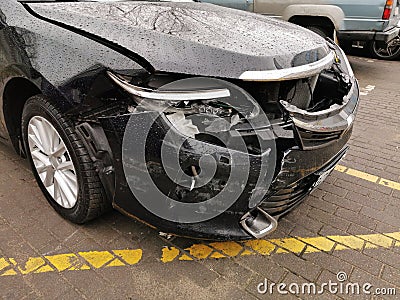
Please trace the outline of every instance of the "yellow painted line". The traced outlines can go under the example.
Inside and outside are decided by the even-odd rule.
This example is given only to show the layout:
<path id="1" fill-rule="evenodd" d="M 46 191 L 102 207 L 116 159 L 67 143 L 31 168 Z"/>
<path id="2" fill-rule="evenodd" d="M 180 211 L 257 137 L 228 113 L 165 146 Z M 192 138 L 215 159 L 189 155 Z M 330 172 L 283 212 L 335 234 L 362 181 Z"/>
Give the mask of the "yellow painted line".
<path id="1" fill-rule="evenodd" d="M 270 255 L 275 250 L 276 246 L 272 243 L 267 240 L 263 240 L 259 239 L 260 240 L 253 240 L 245 242 L 244 244 L 247 248 L 248 251 L 246 255 L 250 255 L 258 253 L 264 255 Z"/>
<path id="2" fill-rule="evenodd" d="M 396 233 L 391 233 L 385 234 L 388 236 L 398 241 L 399 243 L 400 241 L 400 232 L 394 232 Z"/>
<path id="3" fill-rule="evenodd" d="M 286 238 L 282 239 L 273 239 L 269 241 L 279 247 L 276 251 L 276 253 L 286 253 L 290 251 L 290 252 L 297 253 L 301 253 L 307 246 L 305 243 L 298 239 L 294 238 Z"/>
<path id="4" fill-rule="evenodd" d="M 338 249 L 338 245 L 340 249 L 344 249 L 348 248 L 356 250 L 361 250 L 363 247 L 365 242 L 366 241 L 362 239 L 354 236 L 329 236 L 330 239 L 338 243 L 336 249 Z"/>
<path id="5" fill-rule="evenodd" d="M 400 183 L 385 179 L 381 178 L 379 181 L 379 184 L 385 186 L 386 186 L 393 189 L 400 190 Z"/>
<path id="6" fill-rule="evenodd" d="M 294 253 L 294 254 L 324 252 L 338 251 L 350 249 L 359 250 L 366 248 L 383 248 L 400 247 L 400 232 L 392 232 L 394 233 L 339 236 L 335 235 L 328 236 L 308 237 L 291 237 L 279 239 L 266 239 L 252 240 L 241 242 L 224 242 L 201 244 L 194 244 L 184 249 L 179 249 L 175 247 L 163 247 L 161 261 L 164 263 L 168 263 L 181 260 L 198 260 L 222 258 L 229 258 L 260 254 L 264 256 L 275 254 Z"/>
<path id="7" fill-rule="evenodd" d="M 337 251 L 352 249 L 359 250 L 371 248 L 385 248 L 400 247 L 400 232 L 391 232 L 393 233 L 338 236 L 333 235 L 327 236 L 305 237 L 290 237 L 278 239 L 263 239 L 235 242 L 215 242 L 194 244 L 184 249 L 179 249 L 173 246 L 162 248 L 160 262 L 167 263 L 178 261 L 186 261 L 242 257 L 250 255 L 260 255 L 267 256 L 275 254 L 279 255 L 287 253 L 302 254 Z M 122 250 L 100 251 L 91 251 L 31 257 L 24 260 L 20 260 L 13 258 L 0 257 L 0 276 L 10 276 L 52 272 L 79 271 L 101 269 L 113 267 L 124 267 L 135 265 L 141 261 L 143 254 L 142 249 L 124 249 Z"/>
<path id="8" fill-rule="evenodd" d="M 335 242 L 331 240 L 326 237 L 319 237 L 303 238 L 299 238 L 299 239 L 308 244 L 312 246 L 313 247 L 307 247 L 306 252 L 306 253 L 315 252 L 326 251 L 326 252 L 330 251 L 334 248 L 335 244 Z"/>
<path id="9" fill-rule="evenodd" d="M 336 171 L 358 178 L 381 185 L 391 188 L 391 189 L 400 190 L 400 183 L 379 177 L 368 173 L 345 167 L 346 166 L 337 165 L 335 168 Z"/>
<path id="10" fill-rule="evenodd" d="M 2 276 L 23 275 L 35 273 L 75 271 L 89 270 L 112 267 L 130 266 L 139 263 L 142 257 L 142 249 L 125 249 L 123 250 L 101 251 L 93 251 L 73 253 L 68 253 L 53 255 L 48 255 L 41 257 L 31 257 L 23 261 L 13 258 L 8 258 L 0 257 L 0 277 Z"/>

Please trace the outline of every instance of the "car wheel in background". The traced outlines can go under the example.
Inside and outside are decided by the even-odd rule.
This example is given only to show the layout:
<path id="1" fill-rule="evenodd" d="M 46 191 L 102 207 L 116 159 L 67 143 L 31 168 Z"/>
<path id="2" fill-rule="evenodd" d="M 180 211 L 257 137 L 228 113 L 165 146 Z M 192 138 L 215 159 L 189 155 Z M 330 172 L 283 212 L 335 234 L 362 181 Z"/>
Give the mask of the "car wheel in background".
<path id="1" fill-rule="evenodd" d="M 376 41 L 371 42 L 369 45 L 370 50 L 373 56 L 380 59 L 389 60 L 395 60 L 399 58 L 400 58 L 400 37 L 397 37 L 397 38 L 393 40 L 388 43 Z"/>
<path id="2" fill-rule="evenodd" d="M 323 37 L 324 38 L 331 37 L 331 35 L 328 31 L 328 30 L 322 27 L 314 26 L 307 26 L 306 28 Z"/>
<path id="3" fill-rule="evenodd" d="M 35 177 L 42 191 L 53 208 L 65 218 L 75 223 L 84 223 L 99 216 L 109 209 L 110 205 L 106 199 L 101 182 L 86 148 L 75 132 L 73 124 L 50 102 L 43 96 L 39 95 L 31 98 L 25 104 L 22 117 L 22 129 L 24 146 Z"/>

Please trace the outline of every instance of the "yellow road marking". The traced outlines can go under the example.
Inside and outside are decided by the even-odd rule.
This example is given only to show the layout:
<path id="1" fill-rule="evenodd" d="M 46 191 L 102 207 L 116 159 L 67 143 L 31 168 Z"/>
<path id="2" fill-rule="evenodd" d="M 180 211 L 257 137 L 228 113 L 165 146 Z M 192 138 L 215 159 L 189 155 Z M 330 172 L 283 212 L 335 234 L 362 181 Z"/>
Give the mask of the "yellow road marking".
<path id="1" fill-rule="evenodd" d="M 352 176 L 360 178 L 364 180 L 369 181 L 375 183 L 378 181 L 379 177 L 374 175 L 369 174 L 364 172 L 352 169 L 347 169 L 347 170 L 345 173 Z"/>
<path id="2" fill-rule="evenodd" d="M 365 235 L 362 237 L 368 241 L 365 246 L 367 248 L 375 248 L 380 247 L 389 248 L 393 243 L 393 239 L 389 237 L 381 235 L 376 235 L 373 234 L 369 235 Z"/>
<path id="3" fill-rule="evenodd" d="M 254 253 L 259 253 L 263 255 L 269 255 L 275 250 L 276 246 L 270 242 L 266 240 L 251 240 L 246 242 L 245 241 L 244 245 L 247 246 L 249 251 L 247 255 L 256 254 Z"/>
<path id="4" fill-rule="evenodd" d="M 363 239 L 355 237 L 356 236 L 329 236 L 330 239 L 338 243 L 338 245 L 340 249 L 344 247 L 345 250 L 348 246 L 348 248 L 356 250 L 361 250 L 363 247 L 365 242 Z M 335 248 L 338 249 L 338 247 Z"/>
<path id="5" fill-rule="evenodd" d="M 127 264 L 131 265 L 135 265 L 136 264 L 141 260 L 142 256 L 142 250 L 140 249 L 136 249 L 134 250 L 113 250 L 114 255 L 115 254 L 124 260 Z"/>
<path id="6" fill-rule="evenodd" d="M 228 256 L 236 256 L 241 252 L 243 247 L 238 243 L 236 242 L 214 242 L 216 243 L 211 243 L 210 246 L 218 250 L 224 254 Z"/>
<path id="7" fill-rule="evenodd" d="M 286 238 L 282 239 L 276 239 L 270 240 L 271 242 L 279 247 L 276 251 L 276 253 L 286 253 L 289 251 L 296 253 L 301 253 L 303 249 L 307 246 L 305 243 L 298 239 L 294 238 Z"/>
<path id="8" fill-rule="evenodd" d="M 381 178 L 379 182 L 380 185 L 383 185 L 393 189 L 400 190 L 400 183 L 385 179 Z"/>
<path id="9" fill-rule="evenodd" d="M 106 264 L 116 260 L 116 265 L 120 264 L 124 265 L 122 262 L 111 253 L 107 251 L 93 251 L 89 252 L 79 252 L 79 255 L 85 259 L 91 265 L 95 268 L 100 268 L 106 265 Z"/>
<path id="10" fill-rule="evenodd" d="M 396 233 L 391 233 L 385 234 L 388 236 L 398 241 L 400 241 L 400 232 L 394 232 Z"/>
<path id="11" fill-rule="evenodd" d="M 335 242 L 325 237 L 320 236 L 322 237 L 301 238 L 299 238 L 299 239 L 308 244 L 314 247 L 315 248 L 309 247 L 306 250 L 306 252 L 313 252 L 328 251 L 332 250 L 335 244 Z"/>
<path id="12" fill-rule="evenodd" d="M 167 263 L 178 261 L 186 261 L 210 259 L 231 258 L 259 254 L 265 256 L 276 254 L 292 253 L 296 254 L 338 251 L 349 249 L 361 250 L 365 248 L 385 248 L 400 247 L 400 232 L 391 232 L 393 233 L 340 236 L 335 235 L 311 237 L 292 237 L 277 239 L 263 239 L 238 242 L 217 242 L 198 244 L 194 244 L 182 250 L 175 247 L 163 247 L 160 262 Z M 0 257 L 0 276 L 23 275 L 37 273 L 91 270 L 113 267 L 130 266 L 138 264 L 141 260 L 143 254 L 141 249 L 125 249 L 123 250 L 101 251 L 94 251 L 48 255 L 41 257 L 31 257 L 23 261 L 12 258 Z"/>
<path id="13" fill-rule="evenodd" d="M 338 251 L 350 249 L 361 250 L 364 248 L 383 248 L 400 247 L 400 232 L 393 233 L 340 236 L 335 235 L 323 237 L 324 236 L 312 237 L 293 237 L 278 239 L 263 239 L 240 242 L 225 242 L 202 244 L 194 244 L 189 247 L 182 250 L 175 247 L 165 247 L 162 251 L 161 262 L 168 263 L 179 260 L 199 260 L 232 257 L 236 257 L 260 254 L 266 256 L 274 254 L 294 253 L 295 254 L 306 253 L 325 252 Z"/>
<path id="14" fill-rule="evenodd" d="M 37 273 L 71 271 L 76 271 L 96 269 L 102 268 L 134 265 L 138 263 L 142 257 L 142 249 L 132 249 L 130 250 L 96 251 L 80 252 L 77 254 L 73 253 L 69 253 L 53 255 L 49 255 L 41 257 L 31 257 L 24 261 L 16 260 L 18 259 L 0 257 L 0 276 L 23 275 Z"/>
<path id="15" fill-rule="evenodd" d="M 400 190 L 400 183 L 386 179 L 364 172 L 350 168 L 344 167 L 346 166 L 337 165 L 335 168 L 336 171 L 355 177 L 371 182 L 391 188 L 391 189 Z"/>

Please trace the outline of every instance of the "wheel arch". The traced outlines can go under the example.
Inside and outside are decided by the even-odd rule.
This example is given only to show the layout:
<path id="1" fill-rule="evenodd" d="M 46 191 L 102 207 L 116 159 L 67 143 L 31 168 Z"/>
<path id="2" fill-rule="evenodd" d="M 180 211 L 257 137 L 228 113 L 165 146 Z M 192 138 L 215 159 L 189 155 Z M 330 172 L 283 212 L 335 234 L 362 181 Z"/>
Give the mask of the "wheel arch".
<path id="1" fill-rule="evenodd" d="M 283 19 L 296 24 L 304 26 L 305 25 L 316 25 L 322 22 L 325 26 L 332 27 L 332 29 L 338 30 L 342 29 L 345 15 L 342 9 L 336 6 L 332 5 L 289 5 L 283 13 L 282 17 Z"/>
<path id="2" fill-rule="evenodd" d="M 43 93 L 38 86 L 26 77 L 12 77 L 6 82 L 3 92 L 3 110 L 4 120 L 10 140 L 15 149 L 18 153 L 23 154 L 23 147 L 21 141 L 21 127 L 22 111 L 27 100 L 31 97 Z"/>

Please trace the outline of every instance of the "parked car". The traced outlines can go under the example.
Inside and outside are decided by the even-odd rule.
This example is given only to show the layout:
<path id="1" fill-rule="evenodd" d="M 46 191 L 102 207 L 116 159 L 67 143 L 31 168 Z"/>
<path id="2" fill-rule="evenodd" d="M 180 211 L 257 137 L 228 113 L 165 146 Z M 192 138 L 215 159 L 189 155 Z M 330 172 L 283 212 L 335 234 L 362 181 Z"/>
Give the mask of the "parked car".
<path id="1" fill-rule="evenodd" d="M 338 46 L 301 27 L 263 16 L 202 3 L 189 2 L 107 1 L 33 1 L 1 0 L 0 5 L 0 135 L 2 140 L 28 159 L 39 186 L 50 204 L 60 215 L 74 223 L 84 223 L 99 216 L 112 207 L 166 233 L 213 239 L 245 239 L 264 236 L 276 228 L 279 217 L 296 207 L 302 199 L 322 182 L 346 152 L 359 97 L 358 85 L 346 56 Z"/>
<path id="2" fill-rule="evenodd" d="M 340 42 L 344 47 L 348 47 L 354 44 L 367 47 L 375 57 L 392 60 L 400 57 L 400 39 L 399 35 L 400 25 L 400 19 L 399 10 L 400 0 L 289 0 L 201 0 L 201 1 L 254 12 L 281 18 L 285 20 L 305 27 L 325 37 L 335 38 L 335 31 Z"/>

